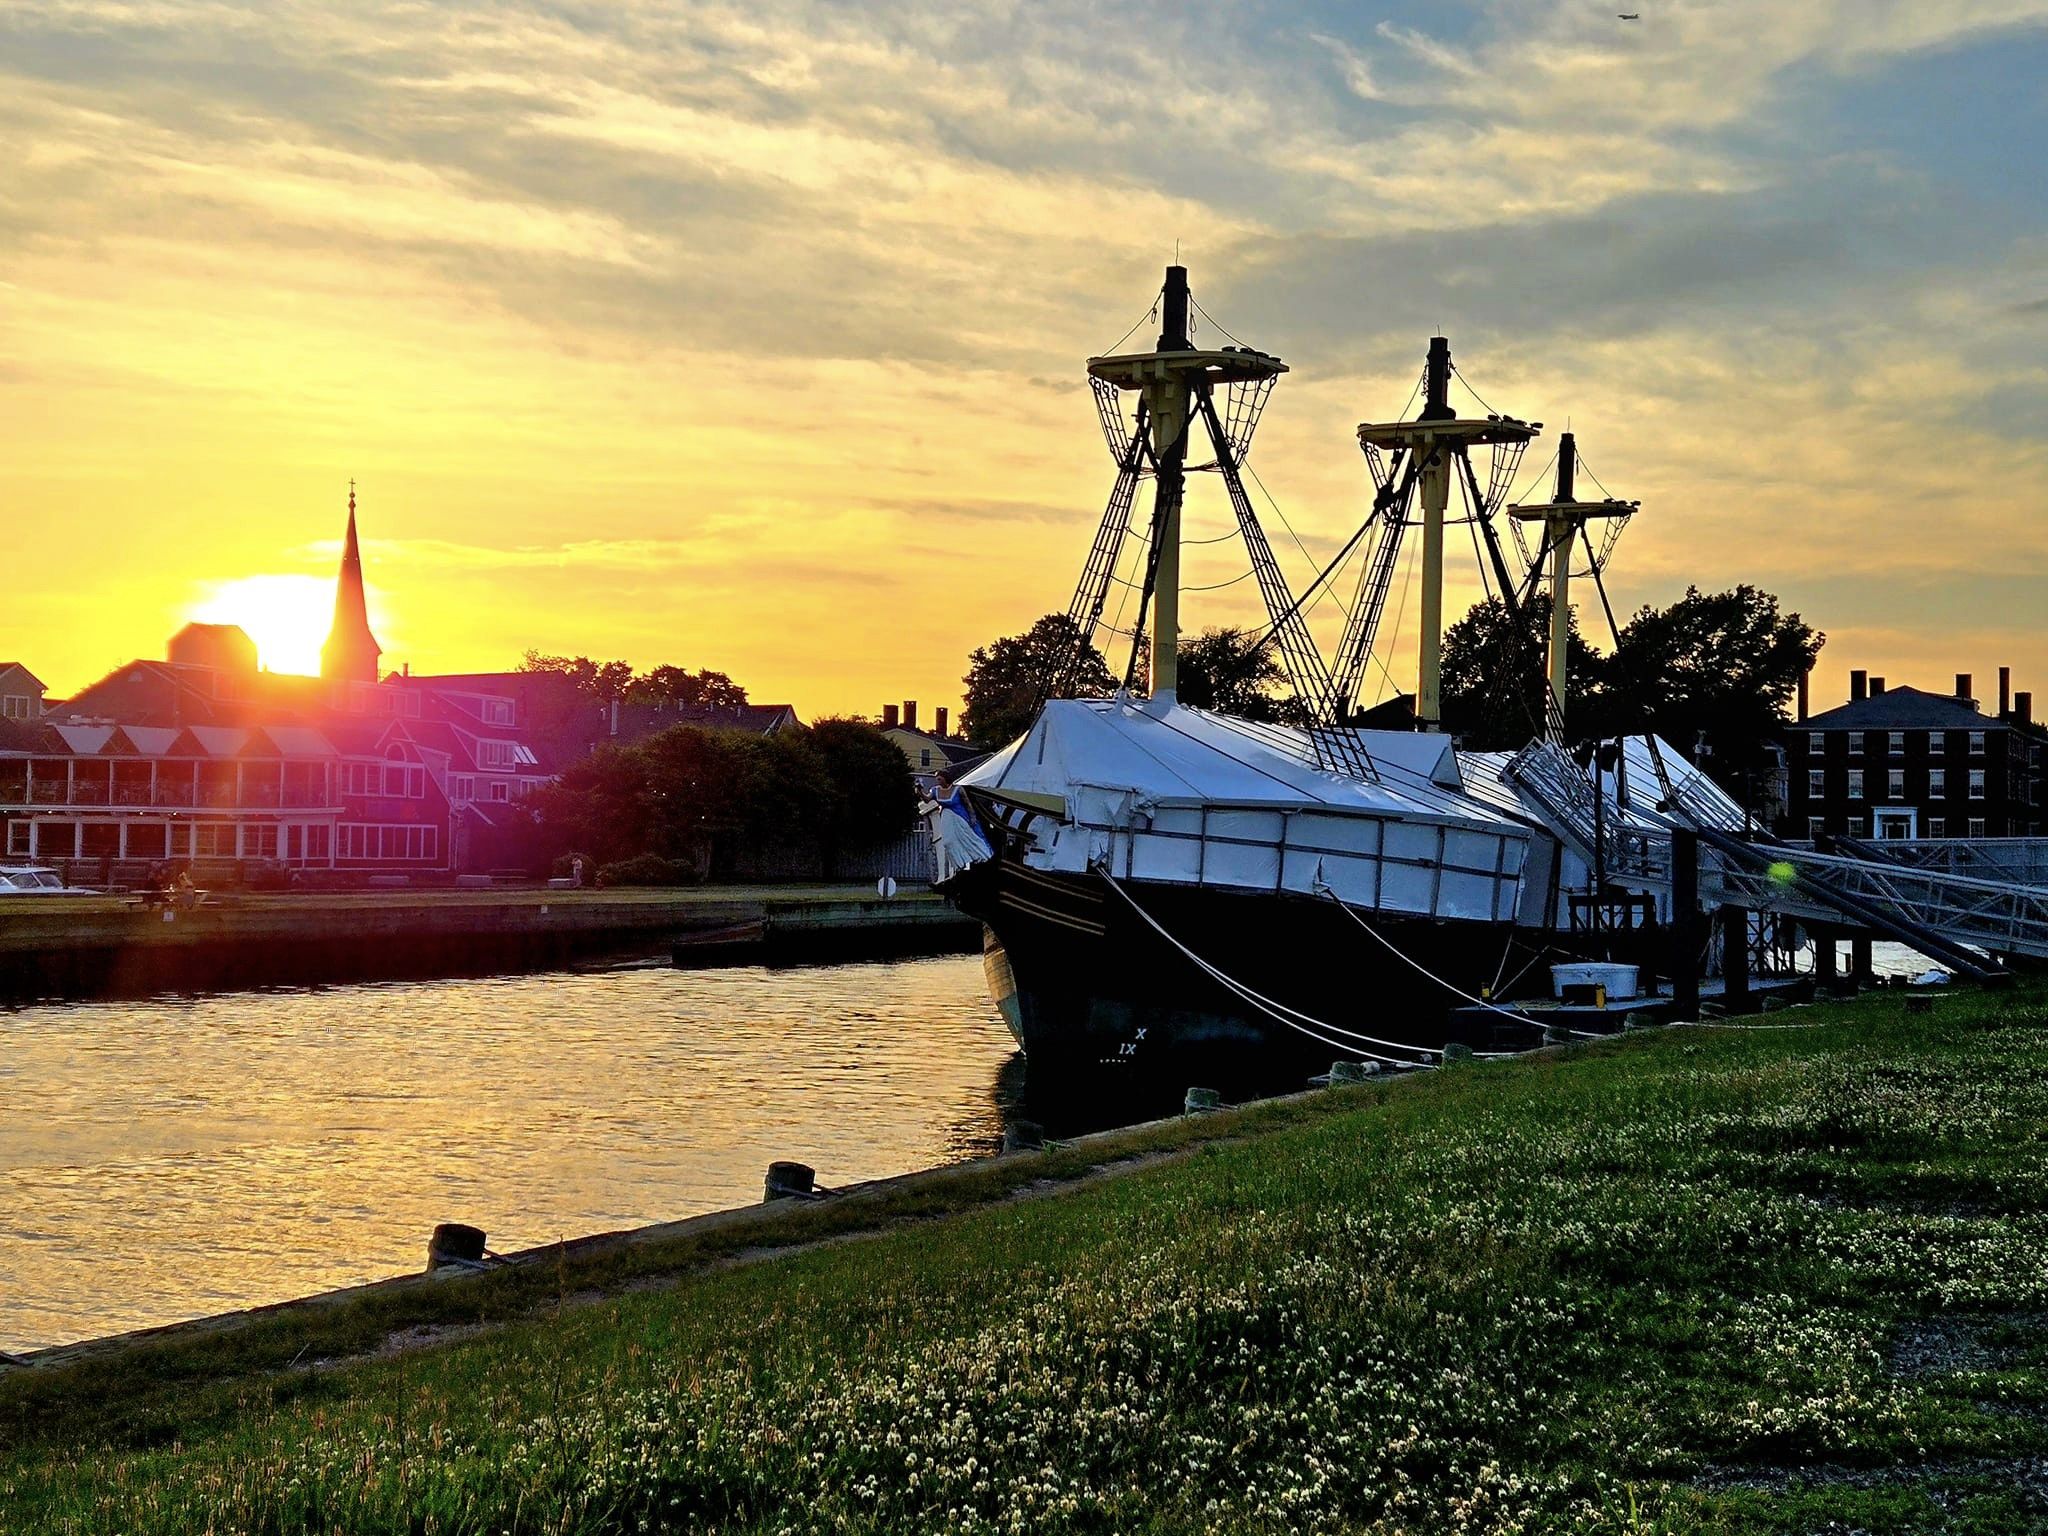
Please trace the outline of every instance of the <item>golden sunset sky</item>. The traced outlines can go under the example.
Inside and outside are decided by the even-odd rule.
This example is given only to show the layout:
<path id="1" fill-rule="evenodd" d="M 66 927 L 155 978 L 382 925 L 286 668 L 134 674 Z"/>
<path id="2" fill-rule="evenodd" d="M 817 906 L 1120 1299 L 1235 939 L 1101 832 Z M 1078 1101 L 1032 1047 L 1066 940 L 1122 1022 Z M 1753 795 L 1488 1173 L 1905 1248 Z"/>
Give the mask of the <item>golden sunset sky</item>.
<path id="1" fill-rule="evenodd" d="M 1530 471 L 1568 420 L 1608 489 L 1645 502 L 1611 576 L 1623 608 L 1748 579 L 1828 631 L 1815 704 L 1838 701 L 1852 665 L 1942 690 L 1957 670 L 2048 688 L 2048 106 L 2048 0 L 1645 0 L 1634 24 L 1606 4 L 1353 5 L 641 4 L 226 4 L 211 0 L 37 0 L 0 11 L 0 455 L 11 570 L 0 644 L 64 696 L 198 616 L 246 622 L 278 667 L 305 667 L 324 627 L 350 478 L 356 479 L 374 623 L 390 665 L 432 671 L 509 667 L 526 648 L 717 668 L 807 715 L 956 702 L 966 651 L 1066 603 L 1111 477 L 1081 366 L 1142 315 L 1178 242 L 1202 306 L 1233 334 L 1289 360 L 1251 462 L 1309 551 L 1268 521 L 1296 587 L 1357 525 L 1369 494 L 1353 426 L 1401 410 L 1435 329 L 1492 406 L 1549 424 Z M 1250 583 L 1188 599 L 1190 623 L 1255 620 Z M 1189 560 L 1191 586 L 1236 573 L 1227 543 Z M 1217 487 L 1197 484 L 1190 535 L 1223 527 Z M 1466 561 L 1452 612 L 1477 593 Z"/>

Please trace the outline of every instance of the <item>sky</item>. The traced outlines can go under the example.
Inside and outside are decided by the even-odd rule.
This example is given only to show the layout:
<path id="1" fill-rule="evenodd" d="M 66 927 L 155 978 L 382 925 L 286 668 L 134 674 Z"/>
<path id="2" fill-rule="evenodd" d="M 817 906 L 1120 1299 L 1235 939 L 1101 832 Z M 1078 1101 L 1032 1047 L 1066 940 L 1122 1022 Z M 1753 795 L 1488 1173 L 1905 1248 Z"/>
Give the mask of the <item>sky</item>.
<path id="1" fill-rule="evenodd" d="M 715 668 L 808 716 L 956 702 L 967 651 L 1066 604 L 1112 478 L 1083 365 L 1141 321 L 1176 247 L 1213 322 L 1289 363 L 1251 454 L 1276 551 L 1297 589 L 1358 525 L 1370 496 L 1355 424 L 1401 413 L 1433 332 L 1492 408 L 1547 423 L 1531 475 L 1568 422 L 1602 486 L 1643 503 L 1609 570 L 1622 609 L 1747 580 L 1826 630 L 1814 704 L 1839 701 L 1851 666 L 1943 690 L 1957 671 L 2048 683 L 2048 0 L 1637 0 L 1616 4 L 878 3 L 228 4 L 221 0 L 32 0 L 0 9 L 0 476 L 12 568 L 0 644 L 63 696 L 201 617 L 247 623 L 275 667 L 305 668 L 325 622 L 351 479 L 384 661 L 426 672 L 511 666 L 525 649 Z M 1256 588 L 1246 582 L 1184 599 L 1188 624 L 1256 622 Z M 1189 552 L 1187 584 L 1221 583 L 1243 567 L 1229 541 Z M 1189 535 L 1220 532 L 1227 514 L 1212 476 L 1190 490 Z M 1388 657 L 1394 682 L 1412 683 L 1413 606 Z M 1454 567 L 1453 613 L 1479 592 L 1471 561 Z M 1313 615 L 1327 648 L 1343 622 L 1335 600 Z"/>

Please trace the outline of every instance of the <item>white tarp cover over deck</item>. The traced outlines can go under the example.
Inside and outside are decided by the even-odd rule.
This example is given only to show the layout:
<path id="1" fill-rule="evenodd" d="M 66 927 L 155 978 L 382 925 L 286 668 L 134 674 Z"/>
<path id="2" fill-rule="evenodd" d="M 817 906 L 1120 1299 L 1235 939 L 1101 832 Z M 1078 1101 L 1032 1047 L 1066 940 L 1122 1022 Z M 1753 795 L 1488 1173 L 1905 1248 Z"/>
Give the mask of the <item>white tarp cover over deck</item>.
<path id="1" fill-rule="evenodd" d="M 1121 878 L 1317 896 L 1325 885 L 1350 905 L 1413 914 L 1506 922 L 1514 916 L 1530 831 L 1513 818 L 1465 793 L 1450 738 L 1409 733 L 1355 732 L 1380 773 L 1378 783 L 1318 768 L 1304 733 L 1182 707 L 1169 700 L 1116 699 L 1051 701 L 1024 737 L 962 777 L 967 787 L 1061 797 L 1064 818 L 1041 817 L 1032 825 L 1037 845 L 1027 858 L 1035 867 L 1076 873 L 1102 863 Z"/>

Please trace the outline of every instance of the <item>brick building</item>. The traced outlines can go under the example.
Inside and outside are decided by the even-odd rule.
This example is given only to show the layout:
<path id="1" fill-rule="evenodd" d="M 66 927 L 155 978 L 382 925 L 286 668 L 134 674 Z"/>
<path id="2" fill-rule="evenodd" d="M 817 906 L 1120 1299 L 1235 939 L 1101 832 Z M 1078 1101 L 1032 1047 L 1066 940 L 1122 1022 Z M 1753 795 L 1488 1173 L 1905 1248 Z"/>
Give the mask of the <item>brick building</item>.
<path id="1" fill-rule="evenodd" d="M 2033 720 L 2031 692 L 2011 693 L 2009 668 L 2000 668 L 1998 712 L 1987 715 L 1973 695 L 1970 674 L 1957 674 L 1953 693 L 1937 694 L 1910 687 L 1893 688 L 1859 670 L 1850 674 L 1850 700 L 1838 707 L 1791 724 L 1783 737 L 1786 760 L 1786 805 L 1781 831 L 1803 839 L 1835 834 L 1881 839 L 2041 836 L 2048 813 L 2048 732 Z"/>

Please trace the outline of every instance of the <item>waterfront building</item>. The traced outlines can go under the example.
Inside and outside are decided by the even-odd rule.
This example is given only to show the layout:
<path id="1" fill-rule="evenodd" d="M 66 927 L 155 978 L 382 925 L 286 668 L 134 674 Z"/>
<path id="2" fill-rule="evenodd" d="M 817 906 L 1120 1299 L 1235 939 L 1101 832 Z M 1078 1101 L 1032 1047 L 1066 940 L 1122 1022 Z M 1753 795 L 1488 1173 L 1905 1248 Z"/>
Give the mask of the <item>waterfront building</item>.
<path id="1" fill-rule="evenodd" d="M 931 793 L 942 773 L 950 779 L 976 765 L 987 755 L 982 749 L 948 733 L 949 716 L 946 707 L 936 708 L 933 732 L 919 729 L 917 700 L 905 700 L 901 706 L 886 704 L 882 712 L 881 732 L 903 753 L 919 792 Z"/>
<path id="2" fill-rule="evenodd" d="M 2048 802 L 2048 731 L 2033 720 L 2032 694 L 2011 692 L 2010 668 L 2000 668 L 1998 712 L 1987 715 L 1973 695 L 1971 674 L 1956 674 L 1954 692 L 1941 695 L 1911 687 L 1888 687 L 1884 678 L 1853 670 L 1847 703 L 1786 727 L 1786 802 L 1781 831 L 1803 839 L 1835 834 L 1883 840 L 2041 836 Z"/>
<path id="3" fill-rule="evenodd" d="M 43 713 L 45 686 L 26 666 L 18 662 L 0 662 L 0 720 L 34 720 Z"/>

